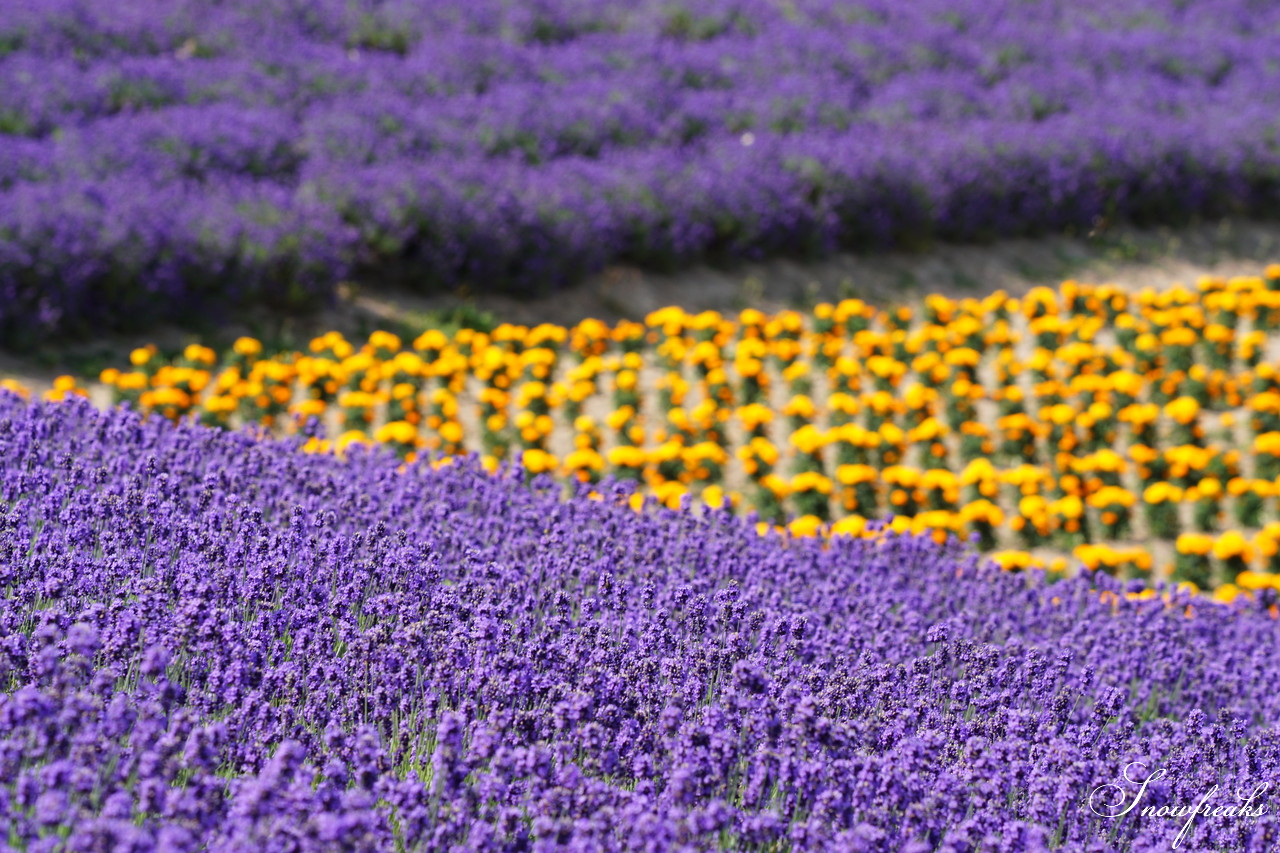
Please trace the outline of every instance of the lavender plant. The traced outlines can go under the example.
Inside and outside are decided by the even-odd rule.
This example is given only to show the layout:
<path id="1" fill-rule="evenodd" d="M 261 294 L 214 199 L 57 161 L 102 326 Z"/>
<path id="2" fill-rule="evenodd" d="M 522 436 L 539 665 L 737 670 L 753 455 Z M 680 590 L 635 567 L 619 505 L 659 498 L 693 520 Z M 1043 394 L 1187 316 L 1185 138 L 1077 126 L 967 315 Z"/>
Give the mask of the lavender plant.
<path id="1" fill-rule="evenodd" d="M 397 277 L 416 287 L 552 288 L 618 260 L 656 267 L 690 262 L 1093 227 L 1101 217 L 1146 221 L 1274 211 L 1277 197 L 1275 7 L 1244 0 L 1086 2 L 864 2 L 738 0 L 508 3 L 319 0 L 301 5 L 199 0 L 123 0 L 106 11 L 69 0 L 38 0 L 0 15 L 0 334 L 11 337 L 176 320 L 207 310 L 211 291 L 227 306 L 268 299 L 299 305 L 321 302 L 343 276 Z M 238 201 L 247 183 L 272 200 L 273 219 L 301 233 L 297 240 L 260 235 L 262 211 Z"/>
<path id="2" fill-rule="evenodd" d="M 1114 819 L 1093 792 L 1115 783 L 1146 808 L 1199 803 L 1213 788 L 1250 790 L 1279 780 L 1274 679 L 1280 635 L 1270 594 L 1226 606 L 1183 594 L 1133 596 L 1107 576 L 1047 583 L 1041 574 L 1005 574 L 959 545 L 909 537 L 798 539 L 763 536 L 730 514 L 629 509 L 621 484 L 564 500 L 550 483 L 509 466 L 494 478 L 474 463 L 400 465 L 388 455 L 311 456 L 290 444 L 72 403 L 29 405 L 4 392 L 0 405 L 0 818 L 9 850 L 1040 850 L 1166 850 L 1183 823 L 1134 811 Z M 1254 817 L 1192 819 L 1186 849 L 1274 850 L 1280 827 L 1274 811 Z M 1133 761 L 1168 775 L 1140 792 L 1122 780 Z"/>

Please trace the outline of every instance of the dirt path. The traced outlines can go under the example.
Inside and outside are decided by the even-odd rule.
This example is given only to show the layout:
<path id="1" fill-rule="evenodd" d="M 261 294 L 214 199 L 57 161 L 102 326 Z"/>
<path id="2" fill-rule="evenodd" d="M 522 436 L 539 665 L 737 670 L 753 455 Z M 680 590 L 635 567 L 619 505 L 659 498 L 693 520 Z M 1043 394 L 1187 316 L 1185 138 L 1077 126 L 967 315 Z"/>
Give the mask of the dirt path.
<path id="1" fill-rule="evenodd" d="M 394 317 L 406 310 L 421 312 L 471 306 L 492 312 L 505 321 L 527 324 L 546 322 L 572 324 L 590 316 L 603 320 L 638 319 L 653 310 L 673 304 L 691 310 L 736 311 L 748 306 L 771 311 L 853 296 L 878 305 L 900 303 L 934 293 L 955 297 L 981 297 L 999 288 L 1016 295 L 1038 285 L 1056 286 L 1065 279 L 1163 289 L 1179 281 L 1192 286 L 1200 276 L 1258 275 L 1267 263 L 1280 263 L 1280 223 L 1230 222 L 1179 229 L 1114 228 L 1087 238 L 1056 237 L 1011 240 L 985 246 L 940 246 L 922 253 L 843 254 L 811 264 L 780 260 L 743 264 L 733 269 L 694 268 L 674 274 L 657 274 L 616 267 L 564 293 L 531 301 L 493 295 L 424 297 L 413 293 L 380 293 L 367 289 L 355 298 L 362 308 L 376 315 Z"/>

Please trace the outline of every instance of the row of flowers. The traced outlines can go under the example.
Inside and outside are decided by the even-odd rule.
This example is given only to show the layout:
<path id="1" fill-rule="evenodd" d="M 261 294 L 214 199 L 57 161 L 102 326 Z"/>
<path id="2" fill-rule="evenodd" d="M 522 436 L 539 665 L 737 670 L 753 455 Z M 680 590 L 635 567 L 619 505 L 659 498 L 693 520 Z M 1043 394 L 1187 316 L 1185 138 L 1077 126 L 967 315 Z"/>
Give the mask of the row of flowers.
<path id="1" fill-rule="evenodd" d="M 1208 774 L 1225 791 L 1252 791 L 1280 780 L 1272 721 L 1280 717 L 1280 599 L 1272 588 L 1224 606 L 1176 588 L 1142 590 L 1106 575 L 1052 578 L 1003 572 L 953 541 L 939 547 L 917 536 L 804 538 L 760 535 L 729 513 L 626 511 L 627 484 L 565 498 L 508 465 L 495 477 L 456 457 L 439 469 L 360 454 L 344 463 L 282 443 L 72 402 L 29 405 L 0 392 L 0 586 L 3 590 L 0 713 L 5 849 L 16 851 L 350 851 L 731 851 L 1122 850 L 1274 851 L 1280 819 L 1172 821 L 1139 809 L 1121 821 L 1084 807 L 1089 792 L 1108 792 L 1135 759 L 1197 769 L 1161 780 L 1152 803 L 1202 802 Z"/>
<path id="2" fill-rule="evenodd" d="M 819 305 L 811 313 L 743 311 L 736 316 L 665 308 L 638 322 L 498 327 L 490 331 L 428 332 L 411 341 L 380 331 L 359 345 L 334 332 L 314 338 L 305 352 L 268 353 L 260 341 L 242 337 L 225 354 L 195 343 L 169 356 L 150 345 L 133 351 L 129 364 L 101 373 L 117 400 L 174 419 L 192 415 L 224 427 L 253 422 L 289 434 L 315 418 L 332 439 L 311 428 L 308 451 L 345 453 L 356 444 L 386 444 L 406 458 L 479 452 L 490 469 L 517 452 L 528 471 L 595 483 L 610 475 L 641 482 L 658 501 L 673 508 L 689 499 L 758 512 L 767 524 L 791 519 L 794 531 L 845 528 L 892 515 L 896 525 L 978 537 L 983 548 L 1028 554 L 1046 548 L 1065 553 L 1106 542 L 1165 540 L 1261 527 L 1280 518 L 1280 374 L 1265 356 L 1271 333 L 1280 326 L 1279 265 L 1258 278 L 1205 279 L 1195 288 L 1138 291 L 1069 282 L 1013 298 L 999 291 L 982 300 L 930 297 L 917 309 L 879 310 L 857 299 Z M 1130 574 L 1146 571 L 1143 561 L 1088 559 L 1083 563 Z M 1204 584 L 1211 575 L 1179 558 L 1173 576 Z M 72 381 L 63 378 L 51 394 L 74 393 Z"/>
<path id="3" fill-rule="evenodd" d="M 841 3 L 738 0 L 506 3 L 317 1 L 269 6 L 257 0 L 133 0 L 128 16 L 45 0 L 7 6 L 0 36 L 0 214 L 0 338 L 24 340 L 142 328 L 255 308 L 324 306 L 349 276 L 437 293 L 461 287 L 542 293 L 620 263 L 663 268 L 781 254 L 815 257 L 841 250 L 1085 230 L 1099 218 L 1171 224 L 1185 218 L 1271 213 L 1280 154 L 1270 137 L 1280 72 L 1268 60 L 1277 13 L 1251 0 L 1217 0 L 1212 14 L 1187 12 L 1185 0 L 1126 0 L 1102 18 L 1078 17 L 1069 32 L 1039 4 L 1015 5 L 995 20 L 989 0 L 955 0 L 939 9 L 891 3 L 851 11 Z"/>

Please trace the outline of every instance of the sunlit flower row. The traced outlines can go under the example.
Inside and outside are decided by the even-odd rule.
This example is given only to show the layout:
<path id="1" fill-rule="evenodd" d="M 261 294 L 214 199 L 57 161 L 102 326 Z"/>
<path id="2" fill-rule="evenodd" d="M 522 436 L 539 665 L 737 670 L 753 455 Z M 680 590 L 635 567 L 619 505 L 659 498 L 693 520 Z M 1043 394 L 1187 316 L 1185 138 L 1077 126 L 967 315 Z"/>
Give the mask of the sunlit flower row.
<path id="1" fill-rule="evenodd" d="M 890 516 L 895 527 L 974 536 L 1011 566 L 1033 565 L 1042 550 L 1072 555 L 1088 566 L 1132 575 L 1163 569 L 1200 584 L 1219 576 L 1180 558 L 1159 567 L 1138 554 L 1144 543 L 1262 528 L 1280 519 L 1280 373 L 1266 353 L 1280 327 L 1279 265 L 1258 278 L 1204 279 L 1196 287 L 1138 291 L 1069 282 L 1013 298 L 1000 291 L 982 299 L 927 298 L 919 307 L 881 310 L 855 299 L 769 315 L 751 308 L 735 315 L 664 308 L 637 322 L 497 327 L 489 331 L 425 332 L 411 341 L 383 331 L 355 343 L 334 332 L 313 339 L 305 352 L 272 352 L 260 341 L 242 337 L 224 354 L 196 343 L 169 355 L 145 346 L 100 377 L 120 401 L 175 419 L 193 414 L 211 424 L 259 423 L 289 433 L 315 418 L 326 430 L 311 429 L 307 450 L 340 453 L 357 442 L 389 444 L 405 458 L 478 452 L 491 467 L 518 451 L 528 470 L 586 482 L 612 476 L 640 481 L 659 502 L 675 508 L 687 499 L 757 511 L 765 524 L 789 523 L 793 533 L 852 528 Z M 64 378 L 53 394 L 75 393 Z"/>

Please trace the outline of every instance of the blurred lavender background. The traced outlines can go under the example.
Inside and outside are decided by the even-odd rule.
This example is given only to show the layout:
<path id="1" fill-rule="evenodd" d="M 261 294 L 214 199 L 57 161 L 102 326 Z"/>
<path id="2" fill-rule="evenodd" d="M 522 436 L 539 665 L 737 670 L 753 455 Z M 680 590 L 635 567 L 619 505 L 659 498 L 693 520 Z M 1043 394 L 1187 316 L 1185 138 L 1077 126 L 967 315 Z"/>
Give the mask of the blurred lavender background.
<path id="1" fill-rule="evenodd" d="M 1163 224 L 1207 216 L 1272 214 L 1279 196 L 1280 7 L 1246 0 L 1127 2 L 923 2 L 792 0 L 454 2 L 133 0 L 115 4 L 41 0 L 5 4 L 0 19 L 0 340 L 28 340 L 47 333 L 139 328 L 257 302 L 289 310 L 323 304 L 343 278 L 393 282 L 429 293 L 455 288 L 545 293 L 615 262 L 665 270 L 697 262 L 784 255 L 810 257 L 850 248 L 894 247 L 1090 228 L 1101 218 Z"/>

